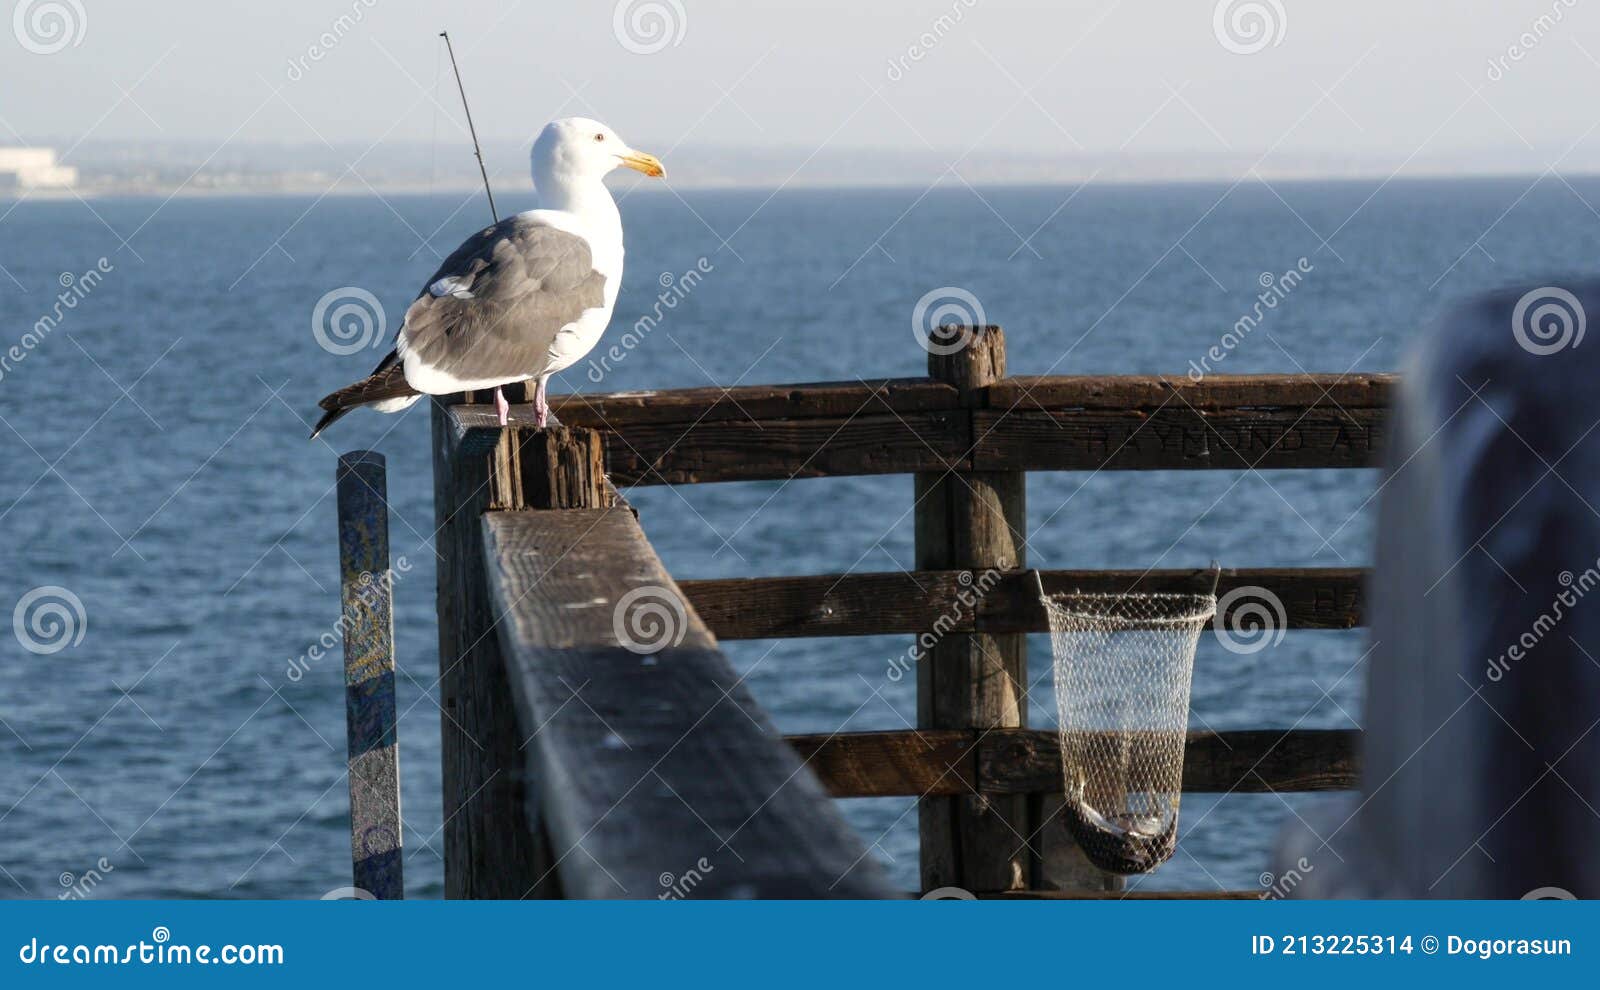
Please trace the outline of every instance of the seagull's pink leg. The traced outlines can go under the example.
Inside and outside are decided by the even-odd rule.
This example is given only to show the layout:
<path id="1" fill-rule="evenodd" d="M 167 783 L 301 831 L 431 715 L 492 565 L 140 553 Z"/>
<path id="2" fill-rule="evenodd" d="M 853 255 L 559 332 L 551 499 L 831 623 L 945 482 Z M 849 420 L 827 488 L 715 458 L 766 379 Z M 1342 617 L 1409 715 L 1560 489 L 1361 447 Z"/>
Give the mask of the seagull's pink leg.
<path id="1" fill-rule="evenodd" d="M 498 387 L 495 390 L 495 405 L 497 410 L 499 425 L 503 427 L 507 425 L 509 412 L 509 404 L 503 393 L 502 388 Z"/>
<path id="2" fill-rule="evenodd" d="M 543 376 L 536 380 L 534 400 L 537 427 L 544 428 L 547 423 L 549 412 L 549 407 L 546 395 L 546 380 Z"/>

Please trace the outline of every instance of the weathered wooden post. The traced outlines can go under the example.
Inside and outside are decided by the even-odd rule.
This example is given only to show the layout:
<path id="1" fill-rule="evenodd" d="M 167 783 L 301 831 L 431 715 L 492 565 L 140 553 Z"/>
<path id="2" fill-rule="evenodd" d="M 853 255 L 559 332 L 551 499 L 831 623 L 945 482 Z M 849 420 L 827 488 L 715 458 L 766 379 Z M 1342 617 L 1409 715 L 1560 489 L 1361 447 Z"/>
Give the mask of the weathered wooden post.
<path id="1" fill-rule="evenodd" d="M 502 430 L 487 454 L 470 444 L 464 449 L 443 402 L 436 402 L 433 412 L 436 536 L 441 682 L 445 889 L 448 898 L 509 899 L 559 896 L 550 853 L 523 780 L 526 755 L 495 624 L 497 619 L 487 587 L 482 520 L 488 510 L 529 508 L 592 508 L 610 504 L 611 494 L 604 475 L 603 444 L 597 432 L 554 426 L 544 432 L 514 425 Z"/>
<path id="2" fill-rule="evenodd" d="M 514 706 L 501 654 L 485 577 L 481 516 L 489 508 L 492 465 L 508 460 L 512 430 L 501 431 L 498 442 L 488 454 L 463 451 L 446 407 L 461 396 L 435 400 L 432 415 L 440 686 L 445 894 L 446 898 L 505 899 L 552 895 L 553 886 L 537 890 L 547 852 L 537 847 L 525 811 L 521 768 L 525 762 L 517 736 Z"/>
<path id="3" fill-rule="evenodd" d="M 543 430 L 521 429 L 512 430 L 505 457 L 497 457 L 493 465 L 490 497 L 492 509 L 587 509 L 611 507 L 616 501 L 615 493 L 606 480 L 603 436 L 596 430 L 555 425 Z"/>
<path id="4" fill-rule="evenodd" d="M 915 556 L 918 569 L 1010 570 L 1025 567 L 1025 473 L 1018 471 L 969 471 L 915 475 Z M 922 798 L 919 807 L 922 889 L 956 886 L 976 893 L 1027 889 L 1033 870 L 1028 842 L 1038 824 L 1030 819 L 1025 795 L 976 794 Z M 946 634 L 926 651 L 918 667 L 918 725 L 925 728 L 974 730 L 974 739 L 986 730 L 1026 726 L 1027 663 L 1025 634 Z M 929 349 L 929 376 L 957 388 L 967 409 L 977 408 L 984 400 L 980 390 L 1006 376 L 1004 334 L 998 326 L 951 328 L 947 346 Z"/>
<path id="5" fill-rule="evenodd" d="M 374 451 L 355 451 L 339 456 L 336 479 L 347 712 L 349 782 L 354 886 L 381 900 L 403 898 L 402 824 L 400 807 L 392 599 L 385 459 Z"/>

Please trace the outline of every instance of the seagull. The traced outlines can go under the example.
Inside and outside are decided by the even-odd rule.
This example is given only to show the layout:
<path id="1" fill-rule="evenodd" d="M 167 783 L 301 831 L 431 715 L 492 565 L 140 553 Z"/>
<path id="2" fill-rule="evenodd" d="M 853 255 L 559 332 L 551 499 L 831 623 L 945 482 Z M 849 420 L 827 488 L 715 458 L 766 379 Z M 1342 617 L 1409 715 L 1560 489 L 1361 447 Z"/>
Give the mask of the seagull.
<path id="1" fill-rule="evenodd" d="M 532 144 L 531 171 L 540 206 L 485 227 L 461 244 L 441 265 L 406 312 L 393 349 L 367 378 L 329 394 L 318 403 L 324 413 L 311 434 L 312 439 L 351 409 L 365 405 L 382 412 L 399 412 L 425 396 L 493 388 L 500 425 L 506 425 L 510 408 L 501 386 L 534 379 L 536 423 L 543 428 L 550 412 L 545 390 L 549 377 L 581 360 L 598 342 L 610 320 L 620 284 L 624 254 L 620 214 L 603 178 L 616 168 L 627 167 L 654 178 L 665 174 L 657 157 L 631 148 L 611 128 L 594 120 L 573 117 L 550 122 Z"/>

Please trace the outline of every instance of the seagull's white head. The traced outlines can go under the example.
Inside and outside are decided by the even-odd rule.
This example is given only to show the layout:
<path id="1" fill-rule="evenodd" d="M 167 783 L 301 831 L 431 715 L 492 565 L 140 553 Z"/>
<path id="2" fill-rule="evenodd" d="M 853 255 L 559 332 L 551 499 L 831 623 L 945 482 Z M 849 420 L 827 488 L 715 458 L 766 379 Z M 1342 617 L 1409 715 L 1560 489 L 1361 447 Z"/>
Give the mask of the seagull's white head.
<path id="1" fill-rule="evenodd" d="M 652 177 L 662 176 L 665 170 L 655 156 L 633 149 L 608 126 L 590 119 L 574 117 L 553 121 L 543 129 L 533 144 L 531 155 L 532 172 L 536 187 L 543 193 L 553 192 L 556 187 L 571 186 L 596 182 L 618 167 L 627 167 Z"/>

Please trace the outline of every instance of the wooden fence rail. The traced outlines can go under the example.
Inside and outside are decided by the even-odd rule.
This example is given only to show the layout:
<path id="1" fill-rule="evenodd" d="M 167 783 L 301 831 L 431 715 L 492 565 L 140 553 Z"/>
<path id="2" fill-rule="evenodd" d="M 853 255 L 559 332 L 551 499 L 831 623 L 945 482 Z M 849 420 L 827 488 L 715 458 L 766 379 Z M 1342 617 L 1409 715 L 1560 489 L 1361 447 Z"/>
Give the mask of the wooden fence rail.
<path id="1" fill-rule="evenodd" d="M 684 593 L 720 640 L 913 634 L 929 631 L 1013 633 L 1049 631 L 1032 571 L 986 571 L 950 570 L 680 581 Z M 1248 591 L 1259 588 L 1283 605 L 1283 629 L 1346 629 L 1364 625 L 1363 568 L 1247 568 L 1223 570 L 1216 591 L 1221 598 L 1240 590 L 1221 621 L 1233 624 L 1237 611 L 1263 602 Z M 1210 570 L 1044 570 L 1039 572 L 1048 593 L 1134 593 L 1208 591 L 1211 578 Z"/>
<path id="2" fill-rule="evenodd" d="M 779 737 L 692 609 L 688 609 L 629 510 L 603 509 L 488 513 L 483 522 L 493 599 L 501 615 L 500 639 L 520 717 L 517 729 L 529 759 L 530 794 L 549 836 L 564 897 L 655 897 L 674 891 L 691 872 L 696 896 L 788 898 L 889 896 L 890 891 L 860 841 L 827 802 L 821 785 Z"/>
<path id="3" fill-rule="evenodd" d="M 1390 375 L 1339 375 L 1214 376 L 1199 383 L 1159 376 L 1010 378 L 975 390 L 966 400 L 949 384 L 926 379 L 564 396 L 553 404 L 563 422 L 606 432 L 608 472 L 619 486 L 740 481 L 961 470 L 1078 470 L 1340 468 L 1373 466 L 1381 449 L 1383 408 L 1394 379 Z M 456 405 L 456 427 L 470 447 L 490 445 L 500 429 L 491 406 Z M 512 423 L 531 425 L 531 406 L 512 406 Z"/>
<path id="4" fill-rule="evenodd" d="M 954 795 L 981 793 L 1016 794 L 1059 793 L 1063 786 L 1059 744 L 1054 730 L 995 729 L 984 731 L 920 729 L 786 737 L 836 798 Z M 1359 739 L 1357 730 L 1276 730 L 1190 731 L 1186 742 L 1183 789 L 1190 793 L 1289 793 L 1347 789 L 1356 785 Z"/>
<path id="5" fill-rule="evenodd" d="M 827 798 L 918 797 L 924 887 L 953 883 L 987 896 L 1075 896 L 1117 889 L 1118 882 L 1087 868 L 1060 829 L 1046 829 L 1060 803 L 1061 762 L 1054 732 L 1028 728 L 1022 698 L 1026 635 L 1047 629 L 1033 576 L 1012 536 L 1022 522 L 1026 470 L 1353 468 L 1377 463 L 1393 375 L 1138 376 L 1008 376 L 999 328 L 970 328 L 968 349 L 931 359 L 929 378 L 561 396 L 552 400 L 563 427 L 535 432 L 530 407 L 517 403 L 504 429 L 490 406 L 455 396 L 434 409 L 448 896 L 889 896 L 880 872 Z M 916 475 L 917 571 L 673 581 L 614 487 L 894 473 Z M 932 634 L 936 646 L 918 661 L 918 728 L 780 737 L 717 647 L 718 639 Z M 1184 791 L 1277 793 L 1351 788 L 1358 778 L 1358 731 L 1255 729 L 1189 733 L 1183 776 Z M 1247 592 L 1232 607 L 1281 602 L 1280 628 L 1347 630 L 1367 621 L 1361 568 L 1239 568 L 1223 570 L 1217 594 Z M 1047 592 L 1113 593 L 1202 590 L 1211 577 L 1205 570 L 1046 570 L 1040 573 Z M 671 635 L 640 649 L 625 606 L 649 598 Z M 1054 851 L 1015 835 L 1054 835 Z M 1077 891 L 1024 890 L 1052 884 Z"/>

